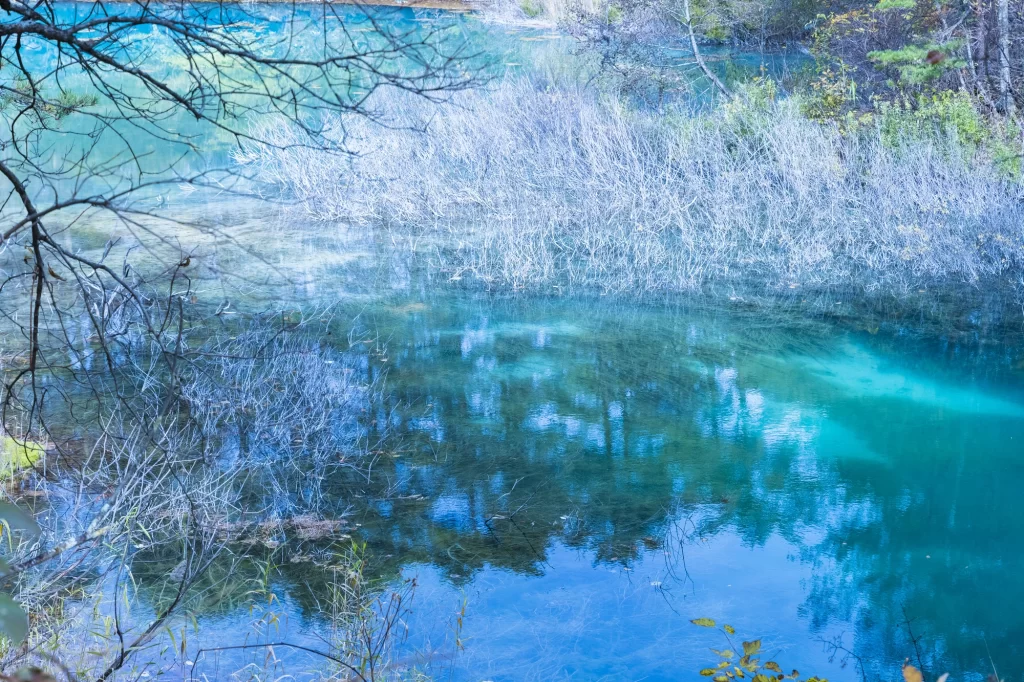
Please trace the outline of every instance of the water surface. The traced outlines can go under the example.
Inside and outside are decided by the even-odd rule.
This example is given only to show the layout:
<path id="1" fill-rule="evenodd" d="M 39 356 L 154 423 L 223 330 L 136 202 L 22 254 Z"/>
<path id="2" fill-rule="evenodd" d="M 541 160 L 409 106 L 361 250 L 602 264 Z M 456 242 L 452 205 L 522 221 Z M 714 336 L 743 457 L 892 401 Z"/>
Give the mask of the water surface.
<path id="1" fill-rule="evenodd" d="M 647 303 L 561 294 L 513 297 L 456 287 L 441 274 L 411 265 L 343 226 L 311 224 L 293 214 L 283 229 L 264 207 L 232 206 L 220 219 L 223 234 L 178 235 L 196 251 L 198 299 L 209 306 L 231 300 L 229 315 L 268 310 L 332 307 L 334 349 L 359 356 L 367 377 L 381 378 L 384 398 L 371 422 L 384 441 L 370 477 L 339 481 L 329 504 L 346 514 L 355 538 L 367 541 L 372 573 L 396 584 L 414 576 L 417 582 L 400 663 L 452 680 L 677 680 L 714 662 L 708 648 L 723 648 L 720 634 L 690 625 L 691 618 L 708 617 L 734 625 L 743 639 L 763 638 L 765 651 L 787 668 L 840 680 L 860 679 L 855 659 L 834 658 L 822 641 L 834 641 L 865 660 L 868 673 L 894 679 L 918 637 L 929 668 L 971 680 L 987 674 L 990 652 L 1008 680 L 1022 675 L 1024 522 L 1016 497 L 1024 482 L 1024 341 L 1020 321 L 936 323 L 855 314 L 843 299 L 828 317 L 809 309 L 784 312 L 689 300 Z M 315 646 L 328 635 L 323 574 L 306 563 L 284 563 L 272 574 L 282 616 L 278 637 Z M 203 643 L 239 644 L 252 634 L 252 611 L 227 599 L 198 612 Z M 76 250 L 101 251 L 111 228 L 84 221 L 62 235 Z M 189 674 L 221 679 L 243 659 L 226 655 L 197 660 Z M 209 215 L 207 206 L 185 189 L 167 199 L 182 215 Z M 514 38 L 493 47 L 508 68 L 518 68 L 527 50 Z M 465 18 L 456 23 L 483 43 L 497 30 Z M 301 680 L 306 658 L 280 650 L 286 672 Z M 461 649 L 454 646 L 453 618 L 465 604 Z M 410 10 L 395 11 L 396 22 L 419 20 Z M 212 144 L 211 159 L 224 159 L 226 146 Z"/>
<path id="2" fill-rule="evenodd" d="M 385 399 L 374 418 L 390 434 L 369 480 L 345 483 L 337 492 L 357 537 L 367 539 L 374 573 L 390 580 L 417 579 L 402 666 L 417 666 L 454 680 L 676 680 L 714 661 L 708 649 L 724 647 L 721 635 L 689 624 L 692 618 L 709 617 L 734 625 L 743 639 L 763 638 L 766 652 L 786 667 L 840 680 L 861 679 L 853 658 L 844 667 L 826 642 L 838 642 L 865 660 L 868 675 L 894 678 L 919 637 L 927 665 L 969 680 L 985 676 L 990 649 L 1008 679 L 1016 675 L 1024 626 L 1016 605 L 1024 603 L 1022 521 L 1014 497 L 1024 480 L 1024 338 L 1019 327 L 935 326 L 842 314 L 828 316 L 685 301 L 651 304 L 581 296 L 502 296 L 455 289 L 413 271 L 385 267 L 375 279 L 391 283 L 387 293 L 367 293 L 371 278 L 330 261 L 311 275 L 313 299 L 338 301 L 338 327 L 372 342 L 367 374 L 385 376 Z M 320 602 L 324 589 L 307 567 L 282 567 L 280 590 L 289 600 L 289 638 L 316 643 L 326 626 Z M 463 650 L 454 648 L 453 620 L 464 603 Z M 326 279 L 341 267 L 350 278 Z"/>

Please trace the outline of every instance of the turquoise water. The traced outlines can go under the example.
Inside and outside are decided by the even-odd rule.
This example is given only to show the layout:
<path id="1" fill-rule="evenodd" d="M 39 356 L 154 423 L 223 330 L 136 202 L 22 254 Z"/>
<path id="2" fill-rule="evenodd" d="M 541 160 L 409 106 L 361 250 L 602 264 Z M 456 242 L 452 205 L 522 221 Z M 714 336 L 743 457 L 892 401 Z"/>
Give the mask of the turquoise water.
<path id="1" fill-rule="evenodd" d="M 927 324 L 922 320 L 760 309 L 681 301 L 648 304 L 588 297 L 505 297 L 454 290 L 420 273 L 387 268 L 375 278 L 325 257 L 311 272 L 305 296 L 338 303 L 337 329 L 375 342 L 338 348 L 365 355 L 368 375 L 384 375 L 384 401 L 374 419 L 391 429 L 369 479 L 339 485 L 337 502 L 347 509 L 353 535 L 368 542 L 372 574 L 395 582 L 416 578 L 399 669 L 419 667 L 444 680 L 680 680 L 716 661 L 708 649 L 726 647 L 721 634 L 689 624 L 705 616 L 736 627 L 739 639 L 763 639 L 765 652 L 784 667 L 837 680 L 861 680 L 856 660 L 826 645 L 835 641 L 862 658 L 869 678 L 899 679 L 899 663 L 916 655 L 912 635 L 929 670 L 980 680 L 990 670 L 989 651 L 1006 680 L 1021 674 L 1024 518 L 1015 506 L 1024 479 L 1024 337 L 1019 322 L 982 320 Z M 327 627 L 322 573 L 307 565 L 281 565 L 275 585 L 289 618 L 281 636 L 293 642 L 320 643 Z M 250 614 L 226 612 L 211 621 L 224 643 L 240 638 Z M 453 621 L 464 603 L 463 649 L 455 649 Z M 306 659 L 281 653 L 284 669 L 295 675 Z"/>
<path id="2" fill-rule="evenodd" d="M 839 680 L 861 680 L 853 658 L 844 667 L 821 640 L 836 641 L 863 658 L 870 679 L 899 679 L 899 663 L 915 654 L 912 631 L 930 671 L 951 671 L 955 679 L 982 679 L 989 669 L 989 651 L 1006 680 L 1021 675 L 1024 520 L 1015 499 L 1024 482 L 1024 326 L 1019 311 L 980 306 L 944 317 L 928 306 L 862 312 L 840 297 L 829 306 L 749 307 L 740 302 L 683 299 L 642 301 L 589 296 L 506 296 L 459 288 L 403 251 L 343 226 L 310 226 L 299 216 L 269 212 L 260 206 L 208 205 L 192 209 L 218 218 L 225 230 L 267 257 L 267 272 L 251 261 L 253 255 L 218 243 L 201 245 L 195 256 L 198 300 L 214 305 L 227 296 L 237 311 L 331 307 L 332 333 L 323 342 L 354 358 L 364 377 L 381 377 L 381 401 L 370 416 L 380 442 L 370 477 L 352 475 L 325 487 L 327 515 L 345 514 L 352 539 L 367 541 L 368 575 L 395 585 L 416 579 L 398 662 L 452 680 L 679 680 L 712 663 L 722 635 L 688 623 L 707 616 L 735 626 L 741 639 L 763 638 L 764 648 L 786 668 Z M 330 628 L 328 575 L 316 562 L 292 563 L 291 557 L 325 551 L 327 544 L 300 540 L 265 556 L 275 563 L 271 581 L 281 619 L 273 638 L 320 647 Z M 253 639 L 253 611 L 237 596 L 199 609 L 202 643 L 232 646 Z M 218 679 L 249 659 L 225 654 L 196 659 L 193 674 Z M 278 649 L 282 672 L 298 676 L 323 662 Z M 68 236 L 77 249 L 103 249 L 82 224 Z M 455 650 L 452 623 L 464 603 L 463 649 Z"/>
<path id="3" fill-rule="evenodd" d="M 389 388 L 399 408 L 405 453 L 386 472 L 396 494 L 424 498 L 389 502 L 360 516 L 374 546 L 420 577 L 422 620 L 467 594 L 466 654 L 456 660 L 458 679 L 672 679 L 697 670 L 721 640 L 687 622 L 702 615 L 733 624 L 745 638 L 763 637 L 783 664 L 832 678 L 856 679 L 855 670 L 829 663 L 817 639 L 837 637 L 869 662 L 870 671 L 890 678 L 904 657 L 915 655 L 904 622 L 909 619 L 933 670 L 987 673 L 986 644 L 1010 673 L 1019 655 L 1023 621 L 1014 605 L 1023 603 L 1021 520 L 1014 497 L 1024 479 L 1024 374 L 1020 332 L 993 339 L 973 333 L 930 335 L 891 325 L 871 333 L 849 325 L 709 310 L 649 309 L 591 301 L 440 300 L 389 325 Z"/>
<path id="4" fill-rule="evenodd" d="M 355 230 L 307 223 L 299 216 L 231 206 L 220 218 L 227 232 L 267 257 L 273 273 L 221 243 L 202 245 L 196 253 L 196 287 L 201 303 L 231 298 L 235 311 L 332 307 L 332 333 L 324 342 L 354 357 L 366 378 L 381 377 L 382 401 L 370 416 L 382 441 L 369 478 L 353 475 L 327 487 L 326 512 L 346 515 L 350 535 L 368 543 L 368 575 L 397 586 L 416 579 L 398 667 L 425 669 L 441 680 L 677 680 L 715 662 L 709 649 L 725 647 L 720 634 L 689 624 L 700 616 L 732 624 L 742 639 L 763 638 L 765 651 L 787 668 L 836 680 L 861 680 L 856 660 L 830 656 L 829 640 L 863 658 L 869 679 L 899 679 L 899 662 L 916 655 L 911 631 L 929 670 L 972 680 L 986 676 L 991 655 L 1006 680 L 1019 678 L 1024 624 L 1018 605 L 1024 602 L 1024 519 L 1015 499 L 1024 482 L 1024 327 L 1019 311 L 980 307 L 944 318 L 928 307 L 857 313 L 849 302 L 782 309 L 708 300 L 630 301 L 588 296 L 504 296 L 465 289 Z M 300 541 L 273 555 L 272 585 L 280 618 L 272 639 L 322 647 L 330 627 L 327 578 L 317 563 L 292 563 L 290 557 L 323 551 L 324 543 Z M 243 598 L 204 605 L 198 612 L 202 644 L 233 645 L 253 639 L 253 614 Z M 191 673 L 221 680 L 250 659 L 227 654 L 199 656 Z M 281 671 L 308 680 L 320 660 L 277 649 Z M 83 224 L 68 234 L 76 248 L 103 249 Z M 453 619 L 465 604 L 461 650 L 454 646 Z M 192 209 L 215 215 L 214 205 Z"/>
<path id="5" fill-rule="evenodd" d="M 689 624 L 699 616 L 733 624 L 742 639 L 763 638 L 764 650 L 788 669 L 838 680 L 860 680 L 857 660 L 823 644 L 832 641 L 863 660 L 866 674 L 895 680 L 904 657 L 920 655 L 933 673 L 951 671 L 956 679 L 981 679 L 995 660 L 1006 680 L 1022 676 L 1024 523 L 1015 498 L 1024 483 L 1024 338 L 1019 318 L 968 317 L 949 325 L 901 316 L 853 314 L 844 300 L 827 318 L 817 308 L 783 312 L 681 300 L 646 304 L 589 297 L 504 297 L 463 290 L 351 242 L 330 240 L 344 228 L 294 222 L 282 233 L 256 212 L 223 222 L 225 231 L 289 271 L 287 287 L 260 288 L 255 267 L 203 244 L 196 267 L 219 258 L 215 274 L 196 281 L 204 303 L 232 298 L 236 311 L 335 304 L 337 349 L 359 356 L 367 376 L 382 377 L 383 400 L 375 416 L 382 453 L 368 478 L 340 481 L 330 503 L 347 514 L 354 538 L 367 541 L 371 573 L 394 584 L 417 579 L 398 666 L 453 680 L 677 680 L 715 662 L 708 648 L 724 648 L 721 635 Z M 275 639 L 317 645 L 327 634 L 326 585 L 315 566 L 283 562 L 271 578 L 283 618 Z M 502 65 L 518 69 L 533 45 L 554 41 L 545 30 L 499 28 L 460 17 L 453 21 L 484 43 L 497 33 L 505 37 L 491 46 Z M 251 634 L 252 611 L 227 600 L 198 611 L 203 644 L 239 644 Z M 198 659 L 190 674 L 224 680 L 243 658 L 227 656 Z M 77 248 L 101 250 L 108 233 L 84 224 L 65 235 Z M 282 671 L 302 680 L 309 660 L 281 649 Z M 461 649 L 454 645 L 453 619 L 465 604 Z M 171 198 L 171 207 L 204 208 L 186 193 Z M 443 20 L 401 10 L 395 21 Z M 227 279 L 252 276 L 242 295 Z M 227 149 L 212 141 L 211 164 Z M 349 346 L 348 338 L 374 339 L 374 344 Z"/>
<path id="6" fill-rule="evenodd" d="M 235 35 L 241 34 L 263 56 L 299 58 L 318 53 L 325 41 L 339 52 L 382 50 L 388 42 L 415 47 L 422 40 L 436 47 L 439 55 L 458 57 L 457 67 L 482 84 L 508 76 L 529 78 L 542 85 L 550 80 L 576 78 L 588 63 L 573 56 L 575 44 L 552 26 L 541 24 L 495 23 L 476 14 L 402 8 L 331 5 L 325 22 L 325 10 L 314 3 L 229 3 L 205 19 L 211 26 L 224 24 Z M 247 131 L 244 122 L 231 120 L 224 131 L 198 121 L 186 111 L 150 101 L 144 88 L 135 81 L 108 75 L 109 87 L 122 89 L 155 119 L 146 122 L 134 116 L 122 121 L 118 109 L 102 92 L 97 103 L 85 109 L 86 114 L 69 117 L 58 129 L 44 133 L 41 140 L 58 144 L 63 153 L 83 153 L 95 167 L 119 166 L 118 173 L 105 173 L 99 187 L 107 191 L 109 184 L 124 189 L 129 181 L 151 183 L 156 177 L 191 177 L 207 171 L 213 174 L 205 183 L 226 190 L 240 186 L 224 170 L 238 171 L 230 159 L 239 142 L 234 133 Z M 178 93 L 188 93 L 195 85 L 188 73 L 193 66 L 164 31 L 149 26 L 138 29 L 125 42 L 125 53 L 139 60 L 154 77 L 162 79 Z M 28 36 L 21 47 L 28 70 L 47 96 L 55 98 L 60 89 L 79 95 L 98 93 L 91 78 L 47 41 Z M 804 66 L 808 59 L 797 53 L 739 53 L 709 47 L 707 57 L 722 78 L 740 78 L 764 72 L 780 77 Z M 97 6 L 88 2 L 61 2 L 54 8 L 55 25 L 70 25 L 96 18 Z M 696 101 L 707 103 L 707 89 L 684 49 L 666 45 L 667 61 L 690 74 Z M 50 201 L 49 191 L 83 194 L 94 189 L 88 182 L 83 188 L 76 172 L 51 176 L 55 188 L 41 194 Z M 239 80 L 233 89 L 243 93 L 263 91 L 247 72 L 227 64 L 224 72 Z M 368 83 L 355 74 L 340 101 L 348 106 L 365 95 Z M 226 98 L 241 111 L 268 109 L 267 103 L 244 94 Z M 400 72 L 407 66 L 386 58 L 374 67 L 385 73 Z M 305 120 L 314 129 L 320 122 L 313 112 Z M 387 39 L 381 39 L 374 27 L 387 29 Z M 163 6 L 156 2 L 150 10 L 158 15 Z M 200 4 L 188 11 L 210 12 Z M 422 68 L 413 65 L 410 72 L 421 73 Z M 136 11 L 130 4 L 121 11 Z"/>

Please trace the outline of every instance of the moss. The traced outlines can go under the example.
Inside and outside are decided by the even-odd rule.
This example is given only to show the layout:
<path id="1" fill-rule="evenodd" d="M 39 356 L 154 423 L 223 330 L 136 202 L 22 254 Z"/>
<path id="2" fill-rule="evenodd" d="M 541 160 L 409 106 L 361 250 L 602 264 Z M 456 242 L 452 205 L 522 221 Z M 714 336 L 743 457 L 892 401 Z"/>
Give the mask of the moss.
<path id="1" fill-rule="evenodd" d="M 880 0 L 875 7 L 876 12 L 877 11 L 913 10 L 916 6 L 915 0 Z"/>
<path id="2" fill-rule="evenodd" d="M 543 14 L 543 8 L 538 3 L 533 0 L 522 0 L 520 4 L 520 8 L 527 17 L 532 18 L 537 18 Z"/>
<path id="3" fill-rule="evenodd" d="M 10 480 L 17 472 L 34 466 L 39 460 L 45 456 L 45 448 L 40 444 L 30 441 L 20 442 L 10 437 L 0 437 L 0 477 L 4 480 Z"/>

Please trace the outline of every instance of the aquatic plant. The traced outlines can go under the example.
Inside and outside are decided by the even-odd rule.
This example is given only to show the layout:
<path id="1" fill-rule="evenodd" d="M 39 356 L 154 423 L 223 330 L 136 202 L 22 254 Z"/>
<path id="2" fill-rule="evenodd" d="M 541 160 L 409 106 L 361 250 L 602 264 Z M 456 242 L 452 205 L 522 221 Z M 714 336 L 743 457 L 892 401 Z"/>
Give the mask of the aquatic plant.
<path id="1" fill-rule="evenodd" d="M 13 499 L 33 497 L 41 530 L 38 543 L 16 545 L 9 559 L 15 570 L 4 577 L 18 603 L 33 617 L 17 634 L 29 647 L 0 650 L 3 670 L 53 659 L 102 680 L 133 667 L 137 655 L 163 636 L 185 611 L 217 595 L 222 599 L 255 534 L 261 546 L 276 547 L 293 537 L 308 542 L 348 538 L 336 529 L 347 505 L 344 495 L 329 496 L 335 507 L 327 508 L 324 482 L 340 483 L 339 473 L 371 462 L 363 417 L 374 397 L 374 383 L 356 357 L 320 346 L 302 316 L 243 319 L 217 330 L 193 328 L 191 319 L 175 317 L 175 359 L 169 368 L 159 349 L 168 339 L 155 339 L 130 307 L 124 316 L 109 315 L 106 329 L 118 342 L 111 346 L 111 374 L 105 383 L 64 381 L 62 399 L 43 413 L 52 447 L 26 450 L 30 464 L 6 493 Z M 105 391 L 116 392 L 116 399 L 104 400 Z M 105 306 L 116 292 L 106 291 Z"/>
<path id="2" fill-rule="evenodd" d="M 290 148 L 293 130 L 280 122 L 262 124 L 258 134 L 275 138 L 276 145 L 249 145 L 237 160 L 316 219 L 435 236 L 434 263 L 456 280 L 474 277 L 488 285 L 516 288 L 586 287 L 609 292 L 791 290 L 842 288 L 868 294 L 897 295 L 932 286 L 973 287 L 986 280 L 1021 285 L 1024 260 L 1022 185 L 1007 176 L 986 148 L 961 142 L 956 132 L 916 136 L 912 144 L 894 146 L 886 131 L 871 127 L 849 134 L 805 118 L 795 99 L 744 97 L 712 111 L 695 114 L 638 111 L 579 89 L 509 80 L 491 90 L 466 93 L 431 119 L 426 134 L 417 131 L 429 114 L 408 98 L 378 99 L 396 126 L 347 126 L 345 139 L 329 136 L 322 149 Z"/>
<path id="3" fill-rule="evenodd" d="M 727 624 L 718 626 L 714 619 L 702 617 L 689 621 L 700 627 L 717 629 L 724 637 L 728 645 L 726 649 L 709 649 L 719 660 L 715 666 L 701 669 L 699 675 L 711 678 L 715 682 L 732 682 L 750 677 L 753 682 L 771 682 L 789 680 L 797 682 L 801 679 L 801 673 L 795 669 L 786 674 L 779 663 L 773 660 L 762 662 L 760 658 L 762 651 L 762 640 L 741 641 L 741 647 L 736 647 L 732 638 L 737 634 L 735 628 Z M 852 658 L 857 672 L 864 682 L 868 681 L 868 675 L 861 657 L 843 646 L 840 637 L 839 641 L 822 640 L 831 651 L 830 662 L 842 655 L 841 666 L 845 668 Z M 925 682 L 924 666 L 918 640 L 910 629 L 910 640 L 916 654 L 918 666 L 911 664 L 909 656 L 902 661 L 901 672 L 904 682 Z M 803 676 L 804 682 L 828 682 L 827 678 L 812 676 Z M 987 677 L 987 682 L 1001 682 L 993 662 L 993 672 Z M 936 682 L 947 682 L 950 673 L 943 673 L 935 678 Z M 909 627 L 909 619 L 904 623 Z"/>
<path id="4" fill-rule="evenodd" d="M 737 679 L 743 679 L 749 676 L 755 682 L 766 682 L 788 680 L 798 682 L 801 678 L 800 672 L 794 669 L 789 673 L 784 673 L 779 663 L 773 660 L 761 662 L 762 646 L 762 639 L 741 642 L 741 647 L 737 647 L 732 639 L 736 634 L 735 628 L 727 624 L 718 627 L 715 620 L 705 617 L 690 620 L 695 625 L 707 628 L 717 628 L 723 635 L 728 645 L 725 649 L 710 649 L 720 660 L 715 666 L 701 669 L 699 674 L 704 677 L 711 677 L 714 682 L 730 682 Z M 827 682 L 827 678 L 819 678 L 815 676 L 806 676 L 804 682 Z"/>
<path id="5" fill-rule="evenodd" d="M 181 672 L 191 677 L 202 678 L 225 667 L 221 656 L 234 653 L 232 675 L 254 680 L 276 679 L 299 672 L 294 666 L 285 664 L 275 651 L 290 651 L 304 656 L 301 672 L 319 679 L 369 682 L 389 680 L 426 679 L 400 662 L 396 651 L 407 635 L 406 620 L 416 585 L 413 579 L 394 581 L 372 577 L 368 571 L 366 545 L 352 541 L 348 546 L 326 548 L 315 562 L 306 565 L 305 579 L 314 581 L 308 588 L 316 604 L 315 615 L 322 632 L 319 643 L 304 643 L 288 640 L 282 631 L 288 615 L 278 580 L 288 576 L 283 569 L 293 561 L 281 563 L 283 547 L 264 558 L 250 557 L 246 560 L 246 577 L 236 581 L 236 589 L 245 591 L 241 603 L 250 615 L 249 632 L 235 644 L 219 645 L 202 639 L 191 645 Z"/>

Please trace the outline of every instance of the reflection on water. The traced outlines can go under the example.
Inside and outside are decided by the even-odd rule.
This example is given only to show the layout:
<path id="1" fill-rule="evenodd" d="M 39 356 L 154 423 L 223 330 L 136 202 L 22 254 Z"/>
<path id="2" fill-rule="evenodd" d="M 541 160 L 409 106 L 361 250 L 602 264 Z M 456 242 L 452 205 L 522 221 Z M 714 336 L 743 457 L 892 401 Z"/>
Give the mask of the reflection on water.
<path id="1" fill-rule="evenodd" d="M 820 641 L 838 639 L 886 679 L 912 651 L 907 620 L 932 668 L 970 679 L 988 670 L 988 649 L 1011 677 L 1024 649 L 1022 516 L 1015 497 L 1024 481 L 1024 336 L 1017 325 L 920 328 L 914 323 L 810 316 L 676 304 L 642 306 L 596 298 L 503 297 L 456 291 L 413 259 L 392 257 L 374 240 L 347 233 L 315 235 L 293 216 L 287 229 L 268 224 L 267 215 L 235 208 L 232 234 L 268 255 L 261 266 L 212 239 L 196 255 L 199 296 L 212 303 L 226 297 L 241 311 L 288 307 L 331 308 L 337 348 L 366 355 L 364 371 L 387 377 L 375 424 L 391 432 L 369 479 L 339 479 L 330 494 L 334 514 L 348 510 L 351 533 L 368 541 L 375 575 L 417 578 L 406 660 L 459 680 L 639 679 L 673 680 L 701 669 L 722 642 L 687 621 L 704 615 L 732 624 L 785 665 L 840 680 L 860 679 L 852 660 L 844 669 Z M 281 637 L 316 644 L 325 633 L 323 575 L 308 564 L 283 564 L 278 588 L 289 615 Z M 251 614 L 226 602 L 208 611 L 206 638 L 227 645 L 245 637 Z M 463 651 L 453 656 L 451 620 L 464 599 L 468 602 Z"/>
<path id="2" fill-rule="evenodd" d="M 856 675 L 829 665 L 815 639 L 847 632 L 846 645 L 877 663 L 890 666 L 910 653 L 905 617 L 945 668 L 985 671 L 985 637 L 993 651 L 1017 652 L 1024 622 L 1008 605 L 1024 602 L 1019 543 L 1024 524 L 1012 501 L 1024 477 L 1019 444 L 1024 440 L 1024 385 L 1017 369 L 1021 337 L 972 341 L 849 331 L 821 324 L 701 311 L 643 310 L 598 302 L 455 300 L 441 298 L 409 313 L 365 313 L 362 324 L 391 338 L 387 360 L 403 447 L 382 475 L 398 498 L 360 512 L 376 550 L 422 576 L 427 615 L 466 592 L 470 600 L 467 652 L 459 667 L 466 679 L 549 679 L 579 675 L 586 679 L 674 679 L 680 669 L 697 669 L 707 646 L 719 646 L 686 622 L 701 615 L 724 620 L 785 650 L 786 662 L 835 678 Z"/>
<path id="3" fill-rule="evenodd" d="M 369 479 L 338 480 L 329 502 L 337 513 L 347 510 L 353 535 L 367 539 L 377 574 L 418 578 L 406 658 L 458 680 L 674 680 L 702 669 L 721 642 L 688 620 L 706 615 L 731 624 L 785 664 L 835 679 L 858 679 L 853 663 L 843 669 L 818 640 L 837 640 L 888 679 L 911 650 L 909 619 L 934 670 L 951 670 L 955 680 L 987 671 L 989 649 L 1007 675 L 1018 674 L 1024 641 L 1023 520 L 1015 497 L 1024 482 L 1024 340 L 1019 330 L 971 328 L 961 333 L 916 330 L 912 324 L 866 324 L 678 305 L 643 307 L 587 298 L 499 298 L 450 290 L 445 279 L 373 241 L 291 217 L 282 227 L 261 204 L 219 204 L 179 186 L 160 198 L 183 223 L 205 218 L 218 228 L 175 235 L 194 252 L 197 305 L 223 310 L 212 326 L 253 311 L 314 307 L 333 316 L 338 349 L 365 354 L 366 372 L 387 377 L 375 424 L 389 437 Z M 277 585 L 286 613 L 281 638 L 316 643 L 324 636 L 322 573 L 305 564 L 284 564 Z M 204 644 L 237 644 L 247 636 L 251 615 L 241 600 L 223 598 L 200 611 Z M 448 23 L 481 44 L 505 34 L 492 48 L 509 68 L 538 59 L 539 43 L 462 16 Z M 69 249 L 93 256 L 119 235 L 114 260 L 146 236 L 84 219 L 60 235 Z M 468 601 L 463 650 L 452 654 L 450 620 L 464 599 Z M 174 569 L 155 560 L 138 568 L 141 585 Z M 205 164 L 225 161 L 230 141 L 210 139 Z M 155 164 L 165 164 L 181 150 L 153 146 Z M 393 13 L 399 26 L 424 19 L 405 9 Z M 231 666 L 213 669 L 203 660 L 196 672 L 216 679 Z M 270 24 L 246 27 L 256 38 L 274 29 Z M 348 338 L 374 340 L 350 349 Z"/>
<path id="4" fill-rule="evenodd" d="M 219 326 L 257 311 L 312 307 L 333 318 L 337 349 L 364 354 L 366 372 L 387 377 L 375 424 L 388 439 L 369 479 L 347 478 L 325 487 L 333 513 L 348 511 L 352 535 L 366 539 L 379 576 L 418 578 L 407 658 L 459 680 L 676 679 L 702 669 L 721 642 L 688 622 L 703 615 L 731 623 L 787 665 L 836 679 L 857 679 L 853 664 L 842 669 L 817 640 L 835 638 L 887 677 L 911 650 L 907 618 L 939 671 L 986 671 L 988 647 L 1009 673 L 1023 652 L 1023 520 L 1015 496 L 1024 481 L 1023 339 L 1019 331 L 918 332 L 911 326 L 834 322 L 676 305 L 642 307 L 597 299 L 491 297 L 452 290 L 444 277 L 401 254 L 410 243 L 367 239 L 290 216 L 282 223 L 262 203 L 221 201 L 183 186 L 156 198 L 176 220 L 205 228 L 174 235 L 193 256 L 196 304 L 223 312 L 207 322 Z M 438 26 L 485 49 L 499 75 L 509 68 L 534 77 L 565 56 L 567 46 L 544 30 L 495 27 L 473 17 L 381 10 L 399 29 Z M 280 637 L 315 643 L 325 635 L 322 574 L 305 563 L 280 565 L 277 588 L 288 617 Z M 148 239 L 134 266 L 179 256 L 177 242 L 165 246 L 153 235 L 87 215 L 58 236 L 67 248 L 94 257 L 119 235 L 112 261 Z M 223 597 L 201 609 L 203 643 L 237 644 L 249 634 L 251 615 L 243 603 Z M 211 136 L 182 172 L 226 162 L 232 140 Z M 137 149 L 162 168 L 182 150 L 145 138 Z M 453 655 L 451 617 L 468 600 L 463 649 Z M 275 30 L 274 16 L 293 10 L 267 8 L 267 22 L 240 27 L 258 41 Z M 137 565 L 141 585 L 174 571 L 156 559 Z M 55 56 L 30 41 L 26 47 L 42 65 Z M 761 57 L 746 55 L 731 62 L 755 70 Z M 214 679 L 232 666 L 207 669 L 195 671 Z M 70 74 L 70 87 L 85 87 L 84 75 Z M 430 243 L 415 243 L 429 262 Z M 180 134 L 199 134 L 181 121 Z"/>

